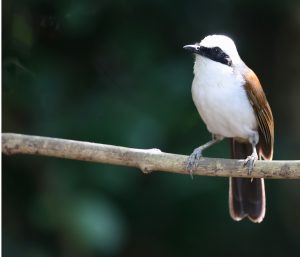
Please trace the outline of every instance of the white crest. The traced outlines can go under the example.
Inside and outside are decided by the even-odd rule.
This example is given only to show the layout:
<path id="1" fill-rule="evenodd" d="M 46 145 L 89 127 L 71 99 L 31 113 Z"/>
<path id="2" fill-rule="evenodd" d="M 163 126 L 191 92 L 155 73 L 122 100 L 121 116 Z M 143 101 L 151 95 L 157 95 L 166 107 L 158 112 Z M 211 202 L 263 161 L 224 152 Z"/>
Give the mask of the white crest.
<path id="1" fill-rule="evenodd" d="M 203 46 L 209 48 L 218 47 L 222 49 L 222 51 L 226 53 L 231 59 L 234 64 L 238 63 L 240 62 L 240 58 L 236 47 L 234 41 L 230 38 L 226 36 L 222 35 L 208 35 L 210 36 L 206 36 L 200 43 L 200 46 Z"/>

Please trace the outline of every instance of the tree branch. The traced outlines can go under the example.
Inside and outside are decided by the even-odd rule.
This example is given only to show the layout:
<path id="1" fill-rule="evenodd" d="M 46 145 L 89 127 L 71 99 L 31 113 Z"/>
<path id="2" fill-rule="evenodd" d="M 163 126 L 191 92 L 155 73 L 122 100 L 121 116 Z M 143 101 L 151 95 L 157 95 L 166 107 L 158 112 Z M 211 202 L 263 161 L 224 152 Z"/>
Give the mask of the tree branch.
<path id="1" fill-rule="evenodd" d="M 145 150 L 109 145 L 61 139 L 45 137 L 8 133 L 2 133 L 2 152 L 7 155 L 18 154 L 25 154 L 46 156 L 85 161 L 111 164 L 125 166 L 136 167 L 147 173 L 151 171 L 164 171 L 176 173 L 187 174 L 186 167 L 186 163 L 188 156 L 166 153 L 162 152 L 158 149 L 149 149 Z M 288 179 L 300 179 L 300 161 L 257 161 L 251 176 L 248 175 L 246 167 L 243 167 L 243 160 L 222 159 L 210 158 L 203 158 L 193 175 L 221 176 L 226 177 L 232 176 L 235 177 L 252 177 L 256 178 L 261 177 L 265 178 Z"/>

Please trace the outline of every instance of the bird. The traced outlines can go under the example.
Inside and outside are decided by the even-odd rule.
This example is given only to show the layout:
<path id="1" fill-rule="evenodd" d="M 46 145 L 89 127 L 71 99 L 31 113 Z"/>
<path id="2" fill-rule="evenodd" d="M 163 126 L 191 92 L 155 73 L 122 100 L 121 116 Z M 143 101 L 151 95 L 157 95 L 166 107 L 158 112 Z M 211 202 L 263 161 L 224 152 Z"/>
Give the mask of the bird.
<path id="1" fill-rule="evenodd" d="M 249 175 L 251 175 L 256 160 L 261 159 L 268 160 L 272 160 L 273 156 L 274 140 L 274 124 L 273 115 L 269 104 L 260 82 L 257 76 L 243 61 L 239 55 L 237 48 L 234 42 L 230 37 L 223 35 L 208 35 L 198 43 L 187 45 L 182 47 L 195 55 L 194 69 L 193 67 L 194 76 L 191 89 L 193 101 L 201 117 L 212 137 L 210 141 L 195 149 L 189 157 L 187 161 L 187 169 L 191 174 L 196 169 L 198 164 L 201 162 L 202 152 L 209 147 L 221 141 L 225 138 L 229 138 L 231 147 L 231 158 L 236 159 L 244 159 L 244 166 L 247 166 Z M 246 218 L 255 223 L 260 223 L 264 219 L 266 210 L 266 200 L 264 178 L 253 178 L 243 178 L 229 177 L 229 213 L 233 220 L 238 221 Z"/>

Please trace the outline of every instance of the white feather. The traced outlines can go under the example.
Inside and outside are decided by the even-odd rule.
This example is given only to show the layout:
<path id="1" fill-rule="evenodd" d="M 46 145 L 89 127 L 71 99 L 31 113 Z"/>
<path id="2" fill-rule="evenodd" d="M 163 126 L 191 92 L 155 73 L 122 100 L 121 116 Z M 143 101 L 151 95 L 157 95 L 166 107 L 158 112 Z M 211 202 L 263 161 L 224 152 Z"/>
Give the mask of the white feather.
<path id="1" fill-rule="evenodd" d="M 257 133 L 257 123 L 253 108 L 250 103 L 245 90 L 243 86 L 245 82 L 242 72 L 247 68 L 239 56 L 233 41 L 226 36 L 213 36 L 206 37 L 199 44 L 208 47 L 218 46 L 229 55 L 233 62 L 233 66 L 228 66 L 199 55 L 196 55 L 194 70 L 195 75 L 192 86 L 192 92 L 193 100 L 201 117 L 205 123 L 208 129 L 211 133 L 222 137 L 239 138 L 248 139 Z"/>

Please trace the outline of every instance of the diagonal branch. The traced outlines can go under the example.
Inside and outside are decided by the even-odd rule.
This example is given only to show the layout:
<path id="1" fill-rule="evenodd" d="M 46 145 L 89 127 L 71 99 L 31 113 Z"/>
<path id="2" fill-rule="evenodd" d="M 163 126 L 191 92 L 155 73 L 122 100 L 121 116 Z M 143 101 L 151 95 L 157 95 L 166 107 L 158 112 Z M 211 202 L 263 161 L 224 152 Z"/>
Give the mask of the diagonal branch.
<path id="1" fill-rule="evenodd" d="M 162 152 L 158 149 L 149 149 L 145 150 L 109 145 L 54 138 L 8 133 L 2 133 L 2 152 L 7 155 L 18 154 L 23 154 L 38 155 L 78 160 L 134 167 L 141 169 L 145 173 L 152 171 L 164 171 L 176 173 L 187 174 L 186 167 L 186 163 L 188 156 L 166 153 Z M 243 167 L 243 160 L 220 159 L 212 158 L 203 158 L 194 174 L 196 175 L 219 176 L 227 177 L 231 176 L 236 177 L 248 177 L 247 168 Z M 257 161 L 253 171 L 251 177 L 258 177 L 282 179 L 300 179 L 300 160 L 295 161 Z"/>

